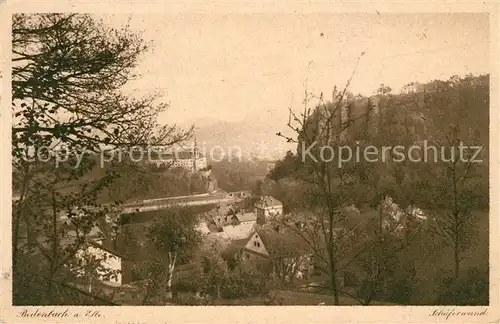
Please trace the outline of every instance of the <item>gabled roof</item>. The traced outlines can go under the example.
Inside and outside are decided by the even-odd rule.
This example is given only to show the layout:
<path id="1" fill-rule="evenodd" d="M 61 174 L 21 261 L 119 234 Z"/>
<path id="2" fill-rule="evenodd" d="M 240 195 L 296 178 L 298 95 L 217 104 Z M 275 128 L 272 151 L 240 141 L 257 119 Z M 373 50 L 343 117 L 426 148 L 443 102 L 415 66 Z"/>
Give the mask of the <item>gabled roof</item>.
<path id="1" fill-rule="evenodd" d="M 244 214 L 239 214 L 235 215 L 241 223 L 242 222 L 254 221 L 258 218 L 257 217 L 255 213 L 242 213 Z"/>
<path id="2" fill-rule="evenodd" d="M 94 247 L 102 250 L 118 257 L 122 259 L 128 260 L 129 258 L 129 257 L 105 245 L 100 243 L 90 239 L 88 243 Z"/>
<path id="3" fill-rule="evenodd" d="M 239 251 L 244 248 L 244 247 L 248 241 L 248 238 L 243 238 L 245 239 L 232 240 L 230 244 L 222 251 L 222 256 L 225 257 L 231 257 L 237 253 Z"/>
<path id="4" fill-rule="evenodd" d="M 223 227 L 223 231 L 218 233 L 212 233 L 211 235 L 232 240 L 238 240 L 242 239 L 247 240 L 250 233 L 253 232 L 252 230 L 255 224 L 249 223 L 245 224 L 233 225 L 228 225 Z"/>
<path id="5" fill-rule="evenodd" d="M 247 240 L 247 242 L 251 239 L 254 234 L 257 233 L 264 244 L 266 250 L 270 253 L 271 257 L 295 257 L 307 254 L 309 253 L 309 248 L 300 235 L 296 233 L 292 230 L 288 230 L 284 232 L 278 232 L 273 228 L 268 226 L 266 227 L 262 227 L 253 232 L 252 233 Z"/>
<path id="6" fill-rule="evenodd" d="M 282 203 L 273 197 L 271 196 L 265 196 L 260 198 L 262 199 L 255 203 L 255 207 L 259 208 L 276 207 L 281 207 L 283 206 Z"/>
<path id="7" fill-rule="evenodd" d="M 78 236 L 76 230 L 67 228 L 64 229 L 65 235 L 59 240 L 59 244 L 64 248 L 68 247 L 75 244 L 78 240 Z M 98 226 L 93 226 L 90 230 L 85 236 L 89 241 L 93 241 L 98 240 L 104 238 L 104 235 L 101 230 Z"/>
<path id="8" fill-rule="evenodd" d="M 87 247 L 90 245 L 97 248 L 114 255 L 123 259 L 129 259 L 125 254 L 111 247 L 111 244 L 105 244 L 101 243 L 102 241 L 107 242 L 104 234 L 98 226 L 93 226 L 87 235 L 85 235 L 86 243 L 81 246 L 80 245 L 80 249 Z M 59 240 L 59 244 L 64 248 L 67 248 L 71 246 L 75 246 L 78 241 L 78 236 L 76 231 L 72 229 L 65 229 L 65 235 Z"/>
<path id="9" fill-rule="evenodd" d="M 216 207 L 207 213 L 208 215 L 213 217 L 216 216 L 228 216 L 236 212 L 235 207 L 234 207 L 230 204 L 224 203 L 226 204 L 222 204 L 215 206 Z"/>

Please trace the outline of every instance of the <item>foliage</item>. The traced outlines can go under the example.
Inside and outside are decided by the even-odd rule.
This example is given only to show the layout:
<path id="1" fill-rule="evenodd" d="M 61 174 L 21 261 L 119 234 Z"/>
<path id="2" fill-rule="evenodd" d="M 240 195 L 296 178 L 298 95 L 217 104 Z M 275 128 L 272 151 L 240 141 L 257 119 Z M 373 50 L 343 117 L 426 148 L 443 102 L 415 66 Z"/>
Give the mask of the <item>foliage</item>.
<path id="1" fill-rule="evenodd" d="M 224 160 L 211 162 L 212 168 L 212 174 L 215 179 L 217 179 L 217 184 L 219 188 L 229 192 L 247 190 L 253 190 L 259 180 L 261 180 L 266 176 L 268 161 L 261 161 L 257 159 L 243 160 L 234 160 L 224 159 Z"/>
<path id="2" fill-rule="evenodd" d="M 200 234 L 194 229 L 198 222 L 198 216 L 192 213 L 188 208 L 178 207 L 171 207 L 173 208 L 161 210 L 157 212 L 157 216 L 150 228 L 148 235 L 152 245 L 161 253 L 167 253 L 182 252 L 186 254 L 190 252 L 192 248 L 197 246 L 200 241 Z"/>
<path id="3" fill-rule="evenodd" d="M 232 272 L 223 288 L 221 290 L 221 294 L 222 298 L 229 299 L 233 299 L 252 296 L 255 295 L 263 296 L 269 291 L 268 280 L 262 277 L 258 274 L 254 274 L 250 272 L 240 271 L 242 272 Z"/>
<path id="4" fill-rule="evenodd" d="M 464 273 L 456 281 L 453 274 L 447 274 L 443 279 L 439 289 L 440 294 L 436 303 L 440 305 L 489 305 L 489 278 L 488 271 L 476 267 L 470 269 Z"/>
<path id="5" fill-rule="evenodd" d="M 420 254 L 404 263 L 409 267 L 392 271 L 390 266 L 402 258 L 409 259 L 402 252 L 411 244 L 411 240 L 423 239 L 419 233 L 425 230 L 434 233 L 431 239 L 440 243 L 445 242 L 455 250 L 455 275 L 460 274 L 459 265 L 464 251 L 474 244 L 476 219 L 472 215 L 475 209 L 487 209 L 488 164 L 461 163 L 457 159 L 441 163 L 428 162 L 414 163 L 407 157 L 400 162 L 392 150 L 380 156 L 375 163 L 352 158 L 340 167 L 336 165 L 338 155 L 331 161 L 321 160 L 321 145 L 327 145 L 334 149 L 334 155 L 338 154 L 341 146 L 359 147 L 361 152 L 370 145 L 408 148 L 414 145 L 422 145 L 424 138 L 430 144 L 456 151 L 459 139 L 469 145 L 488 145 L 486 130 L 488 123 L 488 76 L 453 77 L 448 81 L 409 86 L 405 93 L 393 94 L 388 86 L 382 85 L 376 94 L 368 98 L 350 95 L 347 91 L 334 91 L 333 102 L 326 102 L 320 97 L 305 93 L 303 114 L 298 115 L 290 109 L 289 126 L 294 136 L 278 135 L 298 144 L 297 154 L 288 153 L 275 167 L 260 187 L 262 191 L 275 196 L 289 206 L 287 212 L 311 214 L 302 223 L 300 232 L 306 243 L 312 247 L 319 267 L 330 276 L 331 293 L 335 296 L 335 273 L 342 267 L 353 268 L 362 279 L 362 285 L 357 293 L 361 303 L 368 303 L 374 296 L 402 303 L 408 303 L 414 290 L 411 283 Z M 361 210 L 380 208 L 388 197 L 400 208 L 398 224 L 382 236 L 384 226 L 368 222 L 364 213 L 354 223 L 346 217 L 346 208 L 354 206 Z M 297 223 L 297 219 L 280 220 L 292 229 Z M 311 109 L 307 104 L 317 99 L 318 103 Z M 309 150 L 305 150 L 313 143 L 320 143 Z M 421 90 L 409 91 L 414 86 Z M 333 232 L 342 233 L 338 237 Z"/>
<path id="6" fill-rule="evenodd" d="M 119 176 L 101 195 L 103 201 L 134 201 L 138 200 L 162 198 L 174 196 L 180 196 L 203 193 L 207 191 L 207 185 L 206 181 L 200 174 L 191 172 L 182 168 L 177 168 L 157 170 L 149 168 L 140 169 L 133 165 L 123 164 L 119 166 Z"/>
<path id="7" fill-rule="evenodd" d="M 488 167 L 484 160 L 486 153 L 487 136 L 481 126 L 487 121 L 489 101 L 488 86 L 488 78 L 467 76 L 463 78 L 454 77 L 444 84 L 436 84 L 434 90 L 425 96 L 423 104 L 423 116 L 430 135 L 429 142 L 441 150 L 433 155 L 439 155 L 438 162 L 430 161 L 421 164 L 420 175 L 414 189 L 414 199 L 421 207 L 426 209 L 432 219 L 430 229 L 440 236 L 453 248 L 454 258 L 454 276 L 458 277 L 463 253 L 471 246 L 471 240 L 475 238 L 476 225 L 477 221 L 474 217 L 474 210 L 488 208 Z M 476 156 L 476 148 L 482 147 L 482 155 Z M 483 163 L 477 163 L 481 158 Z M 463 150 L 460 146 L 468 147 Z"/>
<path id="8" fill-rule="evenodd" d="M 34 248 L 48 263 L 48 291 L 52 290 L 52 279 L 72 260 L 85 242 L 85 238 L 92 228 L 106 221 L 106 216 L 116 212 L 119 204 L 101 205 L 100 195 L 119 176 L 118 168 L 99 169 L 99 153 L 112 148 L 122 152 L 133 146 L 171 145 L 188 137 L 190 132 L 179 131 L 175 126 L 159 125 L 156 121 L 158 114 L 166 109 L 166 105 L 158 102 L 159 97 L 154 93 L 138 99 L 122 94 L 121 87 L 134 77 L 133 71 L 140 57 L 148 48 L 138 33 L 133 32 L 126 26 L 120 29 L 109 28 L 88 14 L 44 14 L 15 14 L 12 18 L 12 132 L 13 186 L 19 198 L 13 203 L 13 265 L 14 277 L 19 271 L 18 262 L 26 247 Z M 48 303 L 57 296 L 48 296 Z M 65 280 L 74 280 L 69 274 Z M 24 246 L 25 237 L 29 244 Z M 68 231 L 75 234 L 68 237 Z"/>
<path id="9" fill-rule="evenodd" d="M 50 145 L 55 139 L 73 147 L 97 150 L 101 143 L 119 145 L 156 145 L 178 141 L 179 137 L 172 137 L 176 132 L 175 128 L 157 125 L 155 121 L 158 114 L 165 109 L 165 105 L 153 105 L 157 95 L 150 95 L 137 101 L 120 93 L 120 88 L 129 80 L 134 77 L 133 70 L 139 58 L 148 48 L 139 34 L 132 32 L 126 27 L 122 29 L 112 29 L 96 21 L 91 15 L 77 14 L 19 14 L 13 16 L 12 29 L 12 49 L 13 53 L 12 90 L 13 109 L 16 116 L 13 127 L 13 152 L 16 157 L 24 146 L 46 144 Z M 62 120 L 55 117 L 63 113 L 66 118 Z"/>
<path id="10" fill-rule="evenodd" d="M 179 264 L 183 264 L 187 263 L 202 240 L 200 234 L 196 229 L 199 221 L 197 215 L 192 213 L 188 208 L 175 207 L 170 209 L 158 211 L 157 216 L 149 227 L 146 236 L 147 243 L 151 248 L 152 257 L 148 287 L 163 289 L 163 302 L 172 298 L 172 283 L 176 268 Z M 162 291 L 155 290 L 158 295 Z"/>
<path id="11" fill-rule="evenodd" d="M 84 287 L 67 281 L 69 275 L 73 275 L 65 267 L 50 279 L 47 263 L 44 259 L 37 255 L 23 254 L 24 251 L 19 254 L 19 264 L 18 269 L 13 279 L 13 304 L 30 306 L 35 305 L 113 305 L 116 304 L 99 290 L 101 289 L 94 289 L 90 294 Z"/>

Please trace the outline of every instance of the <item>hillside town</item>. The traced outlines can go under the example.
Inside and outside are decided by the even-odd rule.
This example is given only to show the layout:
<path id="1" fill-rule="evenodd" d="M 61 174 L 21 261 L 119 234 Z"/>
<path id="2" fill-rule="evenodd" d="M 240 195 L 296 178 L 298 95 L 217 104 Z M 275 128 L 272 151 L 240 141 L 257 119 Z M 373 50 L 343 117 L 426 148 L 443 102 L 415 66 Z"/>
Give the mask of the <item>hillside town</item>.
<path id="1" fill-rule="evenodd" d="M 69 285 L 91 294 L 97 292 L 114 303 L 125 305 L 136 305 L 146 293 L 142 285 L 147 278 L 150 264 L 156 257 L 148 243 L 148 229 L 155 225 L 154 216 L 169 217 L 169 210 L 173 208 L 193 209 L 197 216 L 194 228 L 201 236 L 199 251 L 214 250 L 230 267 L 232 272 L 247 271 L 255 274 L 256 278 L 269 276 L 279 278 L 298 291 L 316 291 L 323 280 L 321 271 L 315 267 L 314 256 L 300 232 L 311 219 L 307 214 L 293 215 L 293 229 L 280 226 L 280 219 L 287 218 L 282 202 L 271 196 L 259 196 L 250 190 L 235 192 L 227 192 L 216 187 L 218 182 L 211 175 L 211 169 L 206 167 L 206 157 L 188 152 L 173 159 L 172 154 L 162 161 L 155 160 L 154 164 L 169 168 L 182 168 L 192 173 L 199 173 L 208 179 L 205 193 L 199 194 L 129 202 L 122 205 L 119 213 L 109 214 L 89 231 L 83 244 L 75 254 L 82 264 L 91 263 L 90 270 L 76 267 L 76 272 L 84 279 Z M 200 274 L 205 258 L 196 257 L 176 265 L 174 293 L 189 296 L 199 303 L 204 302 L 203 292 L 189 287 L 176 289 L 176 284 Z M 399 223 L 404 213 L 388 196 L 384 205 L 390 216 L 384 222 L 389 228 L 392 222 Z M 71 220 L 63 212 L 57 221 L 66 227 L 66 239 L 59 242 L 63 248 L 72 244 L 79 234 L 71 229 Z M 45 237 L 31 238 L 26 227 L 22 227 L 19 238 L 20 247 L 38 245 L 29 240 L 34 240 L 41 244 L 45 241 Z M 338 278 L 340 285 L 347 288 L 356 284 L 355 274 L 347 267 Z M 426 219 L 421 210 L 414 209 L 409 215 L 424 225 Z M 362 214 L 355 206 L 349 206 L 344 211 L 356 219 Z M 340 235 L 347 230 L 341 226 L 333 229 Z M 85 220 L 85 214 L 81 213 L 79 217 Z M 405 231 L 401 224 L 397 230 Z M 133 240 L 129 235 L 133 233 Z"/>
<path id="2" fill-rule="evenodd" d="M 102 15 L 75 13 L 21 13 L 12 15 L 12 119 L 11 140 L 12 173 L 11 201 L 12 273 L 12 304 L 18 306 L 77 305 L 112 306 L 247 305 L 370 306 L 447 305 L 487 306 L 490 302 L 490 239 L 494 237 L 490 224 L 490 91 L 488 18 L 479 14 L 419 15 L 384 15 L 374 14 L 308 15 L 186 15 L 185 19 L 162 15 Z M 417 36 L 417 29 L 426 30 L 426 36 Z M 416 48 L 408 53 L 408 43 Z"/>

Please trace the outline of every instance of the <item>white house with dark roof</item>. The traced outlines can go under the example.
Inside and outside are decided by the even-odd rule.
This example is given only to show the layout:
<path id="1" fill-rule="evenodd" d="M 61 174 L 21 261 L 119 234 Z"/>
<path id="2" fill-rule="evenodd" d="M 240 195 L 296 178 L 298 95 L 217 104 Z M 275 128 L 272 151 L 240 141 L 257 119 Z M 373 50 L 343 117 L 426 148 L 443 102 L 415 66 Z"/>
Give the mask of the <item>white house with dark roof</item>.
<path id="1" fill-rule="evenodd" d="M 249 212 L 251 213 L 239 213 L 235 215 L 232 216 L 232 220 L 233 220 L 238 224 L 242 224 L 240 225 L 247 224 L 255 224 L 257 220 L 257 216 L 256 213 Z"/>
<path id="2" fill-rule="evenodd" d="M 122 262 L 126 257 L 114 249 L 111 241 L 105 238 L 101 229 L 97 226 L 92 227 L 88 234 L 77 233 L 75 229 L 66 224 L 64 218 L 58 226 L 63 234 L 59 239 L 58 243 L 61 249 L 68 250 L 68 256 L 74 251 L 77 262 L 70 261 L 64 266 L 76 274 L 79 278 L 85 282 L 85 289 L 91 292 L 95 282 L 114 287 L 120 286 L 122 282 Z M 19 242 L 19 248 L 31 247 L 31 256 L 43 255 L 43 250 L 48 250 L 51 248 L 50 243 L 45 235 L 41 234 L 28 236 L 27 230 L 24 226 L 21 230 Z"/>
<path id="3" fill-rule="evenodd" d="M 244 268 L 252 268 L 270 275 L 278 276 L 287 280 L 292 280 L 295 278 L 302 279 L 312 275 L 313 269 L 311 253 L 301 237 L 292 231 L 279 232 L 269 227 L 264 226 L 255 229 L 247 239 L 246 242 L 239 252 L 241 263 Z"/>
<path id="4" fill-rule="evenodd" d="M 255 213 L 238 213 L 232 216 L 228 216 L 228 222 L 222 227 L 222 231 L 217 233 L 213 233 L 213 235 L 229 240 L 236 240 L 243 239 L 247 238 L 254 229 L 256 225 L 256 220 L 257 218 Z"/>
<path id="5" fill-rule="evenodd" d="M 256 223 L 244 223 L 246 224 L 232 225 L 222 226 L 223 231 L 221 232 L 210 234 L 212 235 L 229 241 L 245 239 L 249 237 L 249 236 L 255 229 Z"/>
<path id="6" fill-rule="evenodd" d="M 83 277 L 91 268 L 92 274 L 88 273 L 88 275 L 95 277 L 101 282 L 109 286 L 121 286 L 122 282 L 122 262 L 128 258 L 117 251 L 112 245 L 111 241 L 107 240 L 98 227 L 94 227 L 88 235 L 86 241 L 76 254 L 76 257 L 83 263 L 81 269 L 73 269 L 79 272 Z M 73 232 L 68 232 L 68 239 L 77 234 Z M 85 264 L 89 267 L 86 269 Z"/>

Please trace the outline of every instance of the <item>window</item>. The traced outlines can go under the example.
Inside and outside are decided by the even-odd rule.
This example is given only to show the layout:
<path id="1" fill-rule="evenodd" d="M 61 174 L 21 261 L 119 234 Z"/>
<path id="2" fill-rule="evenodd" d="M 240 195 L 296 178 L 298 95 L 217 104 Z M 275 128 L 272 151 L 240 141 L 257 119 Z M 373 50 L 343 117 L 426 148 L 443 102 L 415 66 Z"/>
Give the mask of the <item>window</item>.
<path id="1" fill-rule="evenodd" d="M 257 247 L 260 247 L 260 243 L 259 242 L 255 242 L 257 243 Z"/>
<path id="2" fill-rule="evenodd" d="M 139 267 L 138 269 L 137 265 L 133 265 L 131 271 L 131 277 L 132 275 L 131 281 L 138 281 L 143 279 L 140 272 Z"/>

